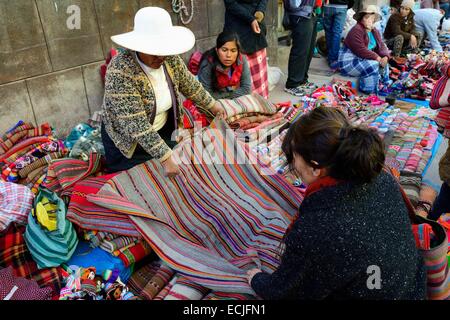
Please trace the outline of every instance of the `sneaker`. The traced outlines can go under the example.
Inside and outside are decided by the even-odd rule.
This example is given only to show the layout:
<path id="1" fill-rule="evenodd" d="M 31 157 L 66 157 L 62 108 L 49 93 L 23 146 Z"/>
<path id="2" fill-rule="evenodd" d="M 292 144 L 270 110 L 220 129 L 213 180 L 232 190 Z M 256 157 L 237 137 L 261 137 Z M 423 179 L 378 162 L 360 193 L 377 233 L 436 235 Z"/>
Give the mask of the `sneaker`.
<path id="1" fill-rule="evenodd" d="M 315 84 L 308 81 L 306 81 L 299 86 L 299 87 L 305 89 L 310 90 L 314 90 L 318 88 L 319 87 Z"/>
<path id="2" fill-rule="evenodd" d="M 305 95 L 305 93 L 302 87 L 300 86 L 292 88 L 284 88 L 284 91 L 292 95 L 296 96 L 301 97 Z"/>

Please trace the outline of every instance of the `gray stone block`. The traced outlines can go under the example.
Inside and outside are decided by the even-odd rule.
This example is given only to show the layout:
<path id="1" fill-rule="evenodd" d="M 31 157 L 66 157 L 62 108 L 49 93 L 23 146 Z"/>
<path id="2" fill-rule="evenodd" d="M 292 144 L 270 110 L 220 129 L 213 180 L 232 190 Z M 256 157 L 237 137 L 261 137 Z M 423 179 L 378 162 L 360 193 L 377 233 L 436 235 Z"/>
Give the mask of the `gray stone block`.
<path id="1" fill-rule="evenodd" d="M 278 43 L 278 33 L 276 29 L 276 26 L 269 26 L 268 29 L 266 37 L 268 42 L 267 54 L 269 59 L 269 65 L 274 66 L 278 65 L 278 49 L 277 51 Z"/>
<path id="2" fill-rule="evenodd" d="M 13 1 L 0 1 L 0 41 L 1 45 L 0 50 L 0 84 L 47 73 L 52 71 L 50 60 L 48 54 L 44 35 L 36 6 L 34 1 L 26 0 L 17 0 Z"/>
<path id="3" fill-rule="evenodd" d="M 208 1 L 208 15 L 209 31 L 209 35 L 211 36 L 215 36 L 222 32 L 223 31 L 225 12 L 225 8 L 223 0 L 210 0 L 212 1 Z"/>
<path id="4" fill-rule="evenodd" d="M 96 111 L 100 110 L 103 102 L 104 91 L 104 87 L 100 73 L 100 67 L 104 62 L 89 64 L 82 67 L 84 81 L 86 90 L 89 109 L 91 115 Z"/>
<path id="5" fill-rule="evenodd" d="M 178 17 L 178 25 L 187 27 L 194 33 L 197 39 L 205 38 L 209 36 L 208 10 L 206 0 L 194 0 L 194 13 L 192 21 L 186 25 L 183 24 L 180 17 L 181 11 Z M 190 1 L 185 1 L 185 5 L 187 6 L 187 12 L 191 14 L 192 7 L 191 9 Z M 183 15 L 184 19 L 187 20 L 187 16 Z"/>
<path id="6" fill-rule="evenodd" d="M 36 125 L 32 107 L 30 101 L 25 81 L 21 81 L 0 86 L 0 120 L 0 135 L 4 133 L 20 120 L 27 122 L 31 122 Z"/>
<path id="7" fill-rule="evenodd" d="M 278 9 L 278 5 L 276 1 L 268 1 L 266 11 L 265 19 L 265 23 L 268 27 L 269 26 L 277 25 Z"/>
<path id="8" fill-rule="evenodd" d="M 93 0 L 95 5 L 95 9 L 97 16 L 101 36 L 104 55 L 105 59 L 107 54 L 112 47 L 117 47 L 110 39 L 111 36 L 132 31 L 134 27 L 134 17 L 139 8 L 139 0 Z"/>
<path id="9" fill-rule="evenodd" d="M 36 120 L 38 124 L 48 122 L 55 130 L 56 136 L 62 138 L 66 137 L 72 128 L 77 124 L 88 120 L 90 115 L 86 95 L 81 67 L 38 77 L 27 80 L 28 89 L 33 107 Z"/>
<path id="10" fill-rule="evenodd" d="M 170 14 L 172 21 L 173 25 L 177 25 L 178 21 L 178 15 L 172 11 L 172 5 L 171 1 L 163 0 L 139 0 L 139 8 L 141 8 L 151 6 L 159 7 L 165 9 Z"/>
<path id="11" fill-rule="evenodd" d="M 45 0 L 36 0 L 43 27 L 46 37 L 49 52 L 54 71 L 61 70 L 101 60 L 104 58 L 102 50 L 100 37 L 94 7 L 92 1 L 80 0 L 61 0 L 57 1 Z M 77 5 L 80 10 L 79 29 L 73 27 L 69 22 L 76 21 L 71 18 L 75 16 L 72 11 L 67 12 L 71 5 Z"/>

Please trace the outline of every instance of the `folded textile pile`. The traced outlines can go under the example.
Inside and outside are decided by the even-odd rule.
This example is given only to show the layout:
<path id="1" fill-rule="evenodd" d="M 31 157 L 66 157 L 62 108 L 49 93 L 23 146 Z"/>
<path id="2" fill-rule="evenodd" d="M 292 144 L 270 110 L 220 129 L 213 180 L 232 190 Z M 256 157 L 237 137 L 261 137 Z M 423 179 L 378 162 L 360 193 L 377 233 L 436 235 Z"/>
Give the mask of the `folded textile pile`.
<path id="1" fill-rule="evenodd" d="M 44 124 L 36 128 L 30 123 L 26 123 L 19 121 L 14 127 L 6 132 L 0 140 L 0 167 L 2 174 L 0 179 L 4 181 L 16 182 L 26 186 L 36 193 L 38 188 L 42 183 L 47 173 L 47 169 L 51 161 L 55 159 L 61 158 L 67 154 L 68 150 L 65 146 L 62 140 L 58 140 L 52 136 L 52 129 L 48 124 Z"/>
<path id="2" fill-rule="evenodd" d="M 71 158 L 65 158 L 54 160 L 49 166 L 47 175 L 45 181 L 43 181 L 42 186 L 50 190 L 59 194 L 63 197 L 69 197 L 75 184 L 93 175 L 101 174 L 102 166 L 102 158 L 100 154 L 96 153 L 90 153 L 87 161 Z"/>
<path id="3" fill-rule="evenodd" d="M 409 98 L 421 100 L 425 100 L 429 99 L 436 80 L 440 78 L 442 74 L 440 70 L 444 65 L 450 61 L 448 52 L 443 52 L 437 53 L 433 51 L 427 55 L 409 54 L 407 59 L 395 59 L 390 61 L 390 79 L 380 84 L 380 94 L 386 95 L 394 93 L 401 98 Z"/>
<path id="4" fill-rule="evenodd" d="M 140 261 L 146 257 L 152 252 L 151 248 L 146 241 L 136 237 L 123 236 L 112 233 L 93 231 L 85 231 L 85 239 L 90 241 L 92 247 L 98 247 L 115 256 L 121 259 L 126 267 L 130 266 L 132 264 Z"/>
<path id="5" fill-rule="evenodd" d="M 175 156 L 181 160 L 181 174 L 172 180 L 165 177 L 161 164 L 156 161 L 151 161 L 115 176 L 95 195 L 88 195 L 87 199 L 95 204 L 116 212 L 116 216 L 129 216 L 135 226 L 159 257 L 174 270 L 198 285 L 221 292 L 253 293 L 246 280 L 246 270 L 257 266 L 268 272 L 272 272 L 279 263 L 278 248 L 285 231 L 303 198 L 278 174 L 262 175 L 259 166 L 251 160 L 233 136 L 226 135 L 227 125 L 222 121 L 217 121 L 213 126 L 202 131 L 203 138 L 201 143 L 195 143 L 195 139 L 184 141 L 175 151 Z M 242 164 L 229 163 L 225 159 L 234 152 L 238 152 L 232 159 L 248 159 Z M 95 215 L 90 219 L 94 223 Z M 182 164 L 187 160 L 187 165 Z"/>

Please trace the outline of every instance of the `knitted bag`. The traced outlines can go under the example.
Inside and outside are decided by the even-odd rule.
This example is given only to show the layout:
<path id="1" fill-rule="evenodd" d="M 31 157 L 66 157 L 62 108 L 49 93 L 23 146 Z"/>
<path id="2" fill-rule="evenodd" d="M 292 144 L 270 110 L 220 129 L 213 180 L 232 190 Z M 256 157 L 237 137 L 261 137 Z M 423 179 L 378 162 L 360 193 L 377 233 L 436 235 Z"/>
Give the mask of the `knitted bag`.
<path id="1" fill-rule="evenodd" d="M 443 75 L 436 83 L 431 93 L 430 106 L 433 109 L 445 108 L 450 106 L 450 64 L 447 64 L 443 69 Z"/>
<path id="2" fill-rule="evenodd" d="M 77 235 L 71 222 L 66 219 L 66 207 L 62 199 L 48 189 L 40 188 L 38 193 L 34 201 L 34 209 L 40 203 L 45 206 L 48 202 L 56 206 L 54 214 L 57 220 L 56 230 L 50 231 L 39 223 L 37 218 L 33 211 L 28 217 L 28 223 L 24 237 L 26 243 L 33 258 L 37 264 L 39 269 L 58 266 L 70 259 L 75 250 L 78 243 Z"/>

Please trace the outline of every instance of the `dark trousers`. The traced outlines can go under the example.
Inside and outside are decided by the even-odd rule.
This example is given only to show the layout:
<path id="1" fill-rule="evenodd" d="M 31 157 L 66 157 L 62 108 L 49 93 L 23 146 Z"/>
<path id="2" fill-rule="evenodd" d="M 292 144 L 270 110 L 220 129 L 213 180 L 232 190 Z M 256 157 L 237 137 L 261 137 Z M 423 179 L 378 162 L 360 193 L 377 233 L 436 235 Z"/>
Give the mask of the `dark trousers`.
<path id="1" fill-rule="evenodd" d="M 289 58 L 288 71 L 288 78 L 286 84 L 286 88 L 293 88 L 305 83 L 308 79 L 308 72 L 313 55 L 316 41 L 317 31 L 317 16 L 313 16 L 309 19 L 295 16 L 290 16 L 291 29 L 292 45 Z"/>
<path id="2" fill-rule="evenodd" d="M 450 213 L 450 186 L 446 183 L 444 182 L 441 187 L 439 194 L 435 201 L 432 209 L 428 216 L 430 219 L 435 220 L 439 219 L 441 215 L 446 213 Z"/>
<path id="3" fill-rule="evenodd" d="M 112 140 L 106 132 L 104 124 L 102 123 L 101 131 L 102 139 L 105 151 L 106 167 L 106 172 L 111 173 L 130 169 L 135 166 L 143 163 L 154 158 L 149 154 L 138 144 L 133 155 L 131 159 L 126 158 L 116 146 Z M 171 136 L 173 131 L 172 121 L 168 121 L 164 127 L 158 132 L 163 140 L 164 140 L 171 149 L 176 145 L 176 142 L 171 140 Z"/>

